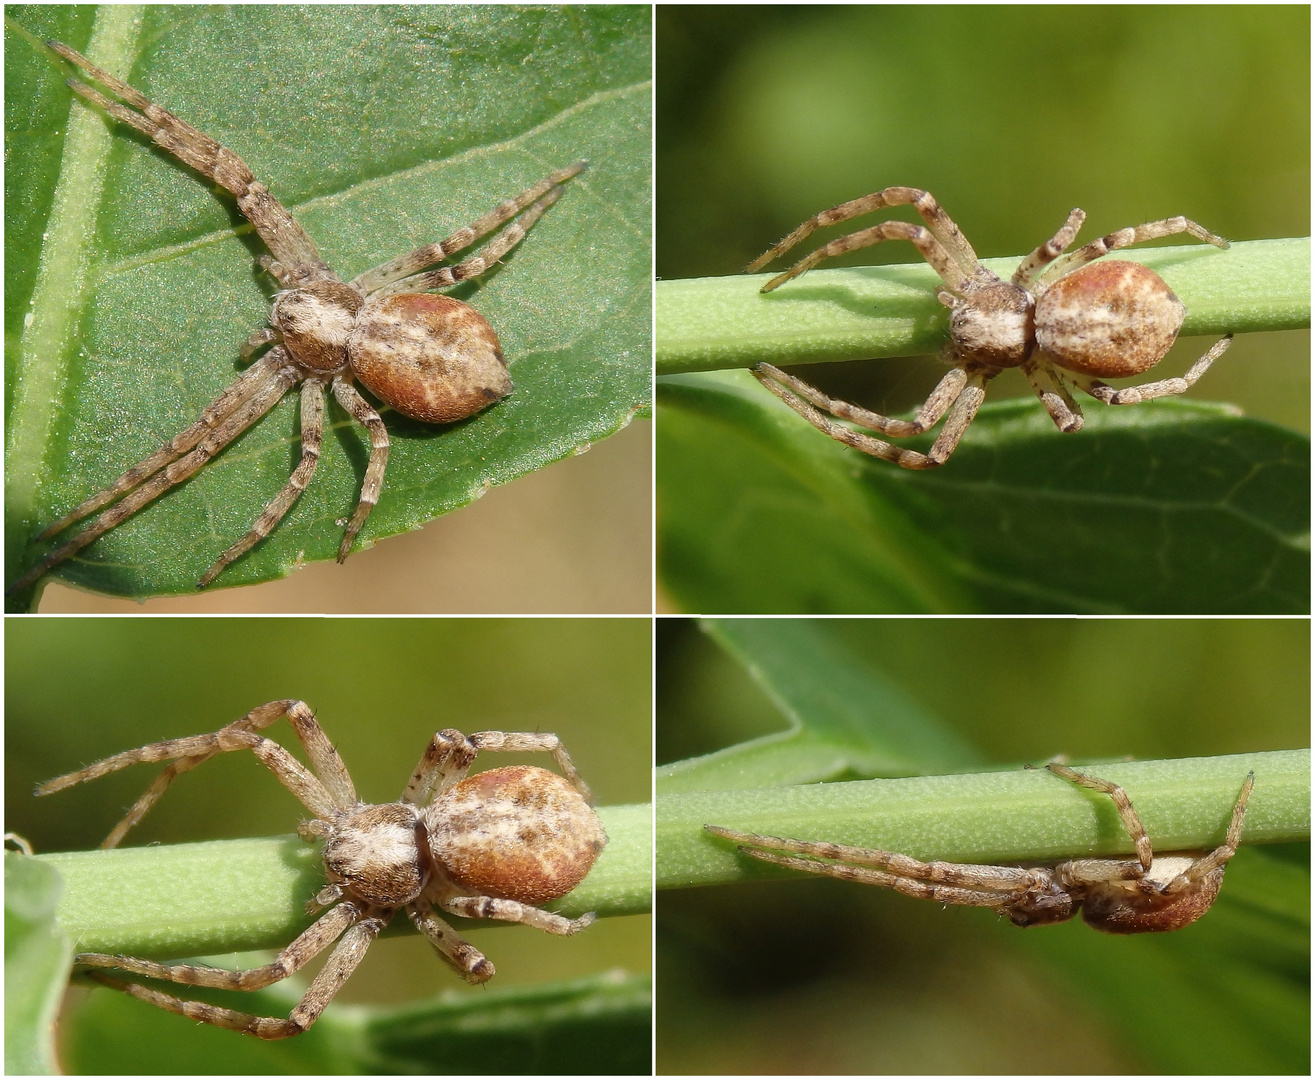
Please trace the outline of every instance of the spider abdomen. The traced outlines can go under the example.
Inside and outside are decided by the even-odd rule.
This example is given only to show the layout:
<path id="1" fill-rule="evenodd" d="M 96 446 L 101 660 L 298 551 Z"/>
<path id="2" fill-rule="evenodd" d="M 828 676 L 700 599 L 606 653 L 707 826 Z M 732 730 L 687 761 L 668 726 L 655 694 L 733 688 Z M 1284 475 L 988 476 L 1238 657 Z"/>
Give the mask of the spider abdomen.
<path id="1" fill-rule="evenodd" d="M 1156 857 L 1149 876 L 1141 880 L 1103 882 L 1089 886 L 1083 902 L 1083 919 L 1093 928 L 1106 933 L 1127 934 L 1179 929 L 1197 920 L 1208 910 L 1218 896 L 1224 877 L 1224 866 L 1219 866 L 1174 892 L 1169 886 L 1194 861 L 1191 856 Z"/>
<path id="2" fill-rule="evenodd" d="M 465 779 L 437 797 L 424 813 L 433 858 L 454 882 L 477 893 L 537 905 L 568 893 L 584 878 L 608 841 L 596 813 L 578 790 L 556 773 L 530 766 L 509 766 L 480 773 Z"/>
<path id="3" fill-rule="evenodd" d="M 1159 276 L 1143 265 L 1117 259 L 1091 263 L 1064 275 L 1047 288 L 1036 301 L 1036 340 L 1039 347 L 1066 370 L 1102 378 L 1130 377 L 1147 371 L 1162 359 L 1174 342 L 1187 312 L 1184 305 Z"/>
<path id="4" fill-rule="evenodd" d="M 360 313 L 348 347 L 352 371 L 372 393 L 406 416 L 429 423 L 448 423 L 469 417 L 509 394 L 513 388 L 497 336 L 487 321 L 469 305 L 446 296 L 430 294 L 400 294 L 369 301 Z"/>

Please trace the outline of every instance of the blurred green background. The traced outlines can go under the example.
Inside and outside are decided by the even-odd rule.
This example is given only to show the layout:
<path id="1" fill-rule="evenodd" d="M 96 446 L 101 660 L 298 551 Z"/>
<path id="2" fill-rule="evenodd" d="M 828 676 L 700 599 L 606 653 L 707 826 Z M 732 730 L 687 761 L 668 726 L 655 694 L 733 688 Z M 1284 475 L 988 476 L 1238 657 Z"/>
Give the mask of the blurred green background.
<path id="1" fill-rule="evenodd" d="M 1023 932 L 985 909 L 944 908 L 879 889 L 820 879 L 663 891 L 658 932 L 658 1071 L 670 1074 L 701 1073 L 1309 1073 L 1309 844 L 1245 846 L 1231 865 L 1220 900 L 1199 923 L 1179 932 L 1121 937 L 1099 934 L 1078 921 Z M 859 658 L 978 750 L 983 765 L 1037 762 L 1065 753 L 1074 759 L 1187 757 L 1304 747 L 1310 738 L 1310 626 L 1307 620 L 860 620 L 815 623 L 837 652 Z M 784 729 L 786 721 L 746 666 L 726 653 L 691 620 L 658 622 L 658 764 L 706 753 Z"/>
<path id="2" fill-rule="evenodd" d="M 1310 232 L 1310 10 L 1308 6 L 658 6 L 657 273 L 663 279 L 733 274 L 815 212 L 892 184 L 931 189 L 983 257 L 1023 255 L 1052 234 L 1074 205 L 1088 211 L 1087 239 L 1130 225 L 1181 213 L 1234 240 L 1304 235 Z M 1309 431 L 1309 332 L 1244 335 L 1195 389 L 1193 397 L 1236 403 L 1249 415 Z M 896 360 L 801 368 L 826 391 L 889 414 L 920 404 L 943 368 L 936 360 Z M 917 261 L 909 245 L 889 244 L 848 256 L 850 265 Z M 1204 339 L 1186 339 L 1157 370 L 1178 375 L 1207 347 Z M 1019 373 L 1010 371 L 991 384 L 991 399 L 1031 394 Z M 844 234 L 840 225 L 819 239 Z"/>
<path id="3" fill-rule="evenodd" d="M 38 852 L 95 848 L 156 773 L 145 765 L 37 801 L 34 784 L 116 752 L 166 738 L 213 731 L 267 700 L 296 696 L 308 701 L 338 748 L 364 800 L 382 802 L 397 800 L 431 735 L 441 727 L 557 732 L 601 805 L 648 803 L 651 789 L 651 633 L 649 620 L 219 619 L 102 619 L 10 620 L 5 633 L 6 680 L 5 725 L 6 828 L 25 836 Z M 306 811 L 249 755 L 231 753 L 180 779 L 126 842 L 135 845 L 291 833 Z M 575 978 L 615 969 L 644 972 L 651 962 L 651 923 L 647 917 L 602 919 L 585 933 L 563 940 L 522 927 L 472 931 L 469 939 L 495 959 L 502 988 Z M 379 939 L 337 1001 L 376 1004 L 409 1002 L 443 993 L 477 995 L 483 991 L 455 979 L 418 934 Z M 476 769 L 534 759 L 542 755 L 492 755 L 480 757 Z M 295 738 L 281 720 L 269 733 L 301 755 Z M 254 1048 L 256 1041 L 207 1030 Z"/>

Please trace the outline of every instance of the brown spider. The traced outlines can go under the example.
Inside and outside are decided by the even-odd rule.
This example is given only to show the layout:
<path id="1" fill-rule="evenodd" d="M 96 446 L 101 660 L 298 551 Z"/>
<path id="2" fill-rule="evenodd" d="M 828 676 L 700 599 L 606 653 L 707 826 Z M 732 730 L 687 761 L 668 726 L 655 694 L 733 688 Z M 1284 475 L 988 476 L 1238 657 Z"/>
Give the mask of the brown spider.
<path id="1" fill-rule="evenodd" d="M 560 186 L 587 167 L 582 161 L 555 172 L 448 237 L 366 271 L 344 283 L 322 259 L 312 239 L 237 155 L 58 41 L 48 41 L 49 47 L 122 99 L 123 104 L 74 79 L 67 83 L 77 94 L 150 137 L 159 146 L 236 196 L 237 204 L 271 252 L 258 261 L 282 287 L 274 299 L 267 328 L 253 332 L 241 350 L 243 357 L 272 346 L 203 411 L 196 422 L 39 534 L 50 539 L 84 517 L 112 504 L 97 519 L 18 579 L 7 592 L 21 590 L 196 472 L 300 383 L 302 457 L 286 485 L 257 518 L 246 535 L 223 552 L 199 580 L 198 589 L 209 585 L 224 569 L 271 532 L 311 481 L 321 449 L 324 392 L 329 389 L 345 410 L 369 432 L 372 448 L 357 506 L 345 528 L 337 559 L 342 562 L 378 499 L 391 443 L 381 416 L 353 386 L 356 380 L 400 414 L 429 423 L 449 423 L 471 416 L 513 391 L 496 333 L 483 317 L 464 302 L 427 292 L 478 277 L 510 251 L 562 192 Z M 476 255 L 450 267 L 420 273 L 504 225 L 520 214 Z"/>
<path id="2" fill-rule="evenodd" d="M 887 851 L 758 835 L 706 824 L 711 834 L 749 846 L 738 850 L 753 858 L 821 875 L 888 887 L 908 895 L 953 904 L 989 907 L 1023 927 L 1067 921 L 1081 909 L 1084 920 L 1096 930 L 1119 934 L 1175 930 L 1194 922 L 1211 906 L 1220 891 L 1226 865 L 1236 852 L 1241 836 L 1245 811 L 1255 781 L 1249 772 L 1232 812 L 1224 843 L 1209 853 L 1183 852 L 1154 856 L 1148 834 L 1122 787 L 1054 763 L 1046 767 L 1059 776 L 1110 796 L 1135 847 L 1137 861 L 1102 858 L 1071 859 L 1052 867 L 1016 867 L 919 861 L 908 856 Z M 794 853 L 791 857 L 755 848 L 774 848 Z"/>
<path id="3" fill-rule="evenodd" d="M 1106 405 L 1127 405 L 1186 391 L 1229 346 L 1232 334 L 1219 341 L 1182 376 L 1115 390 L 1100 379 L 1141 375 L 1161 360 L 1174 342 L 1187 309 L 1157 274 L 1140 264 L 1114 260 L 1086 266 L 1107 253 L 1143 241 L 1184 233 L 1223 249 L 1228 242 L 1181 216 L 1116 231 L 1064 256 L 1086 217 L 1075 208 L 1059 231 L 1020 263 L 1008 284 L 980 263 L 971 245 L 929 192 L 914 188 L 892 187 L 818 213 L 748 266 L 754 273 L 820 228 L 886 207 L 912 205 L 927 227 L 896 221 L 882 223 L 833 240 L 763 286 L 768 293 L 827 258 L 889 240 L 909 240 L 943 280 L 936 299 L 951 310 L 949 356 L 954 368 L 943 377 L 912 421 L 894 419 L 828 396 L 802 380 L 763 362 L 753 372 L 761 383 L 822 432 L 843 443 L 906 468 L 927 469 L 944 463 L 956 447 L 984 399 L 986 383 L 1007 368 L 1020 367 L 1060 431 L 1073 432 L 1083 427 L 1082 412 L 1064 384 L 1070 382 Z M 930 430 L 945 415 L 943 430 L 926 454 L 903 448 L 835 422 L 831 417 L 848 420 L 887 436 L 904 439 Z"/>
<path id="4" fill-rule="evenodd" d="M 100 846 L 113 849 L 180 774 L 225 751 L 250 750 L 315 817 L 297 830 L 305 840 L 322 839 L 327 885 L 306 905 L 309 913 L 325 912 L 267 966 L 238 971 L 94 953 L 77 954 L 74 963 L 185 984 L 237 990 L 258 990 L 290 976 L 340 938 L 336 948 L 288 1019 L 260 1017 L 178 997 L 93 971 L 88 976 L 160 1007 L 201 1021 L 268 1039 L 286 1038 L 308 1029 L 348 979 L 379 932 L 401 908 L 444 959 L 469 983 L 484 983 L 496 973 L 492 964 L 434 912 L 518 922 L 558 935 L 573 934 L 594 922 L 594 912 L 571 920 L 538 907 L 569 892 L 582 881 L 608 841 L 587 789 L 556 735 L 489 731 L 467 736 L 451 728 L 435 733 L 398 802 L 380 805 L 360 803 L 343 762 L 304 701 L 282 700 L 266 703 L 214 733 L 164 741 L 121 753 L 40 785 L 37 795 L 46 795 L 141 762 L 171 761 Z M 566 778 L 538 767 L 510 766 L 466 776 L 474 757 L 480 751 L 549 752 Z M 308 770 L 280 745 L 256 733 L 284 715 L 289 719 L 311 763 Z"/>

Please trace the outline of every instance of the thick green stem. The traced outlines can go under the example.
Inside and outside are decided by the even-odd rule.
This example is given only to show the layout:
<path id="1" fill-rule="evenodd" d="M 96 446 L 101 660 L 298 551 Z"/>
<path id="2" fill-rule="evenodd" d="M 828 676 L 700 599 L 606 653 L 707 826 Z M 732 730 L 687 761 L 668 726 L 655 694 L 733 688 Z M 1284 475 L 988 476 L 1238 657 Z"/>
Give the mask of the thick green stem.
<path id="1" fill-rule="evenodd" d="M 757 363 L 798 364 L 935 353 L 944 345 L 948 314 L 934 295 L 940 280 L 930 266 L 919 264 L 812 271 L 765 296 L 758 291 L 771 274 L 663 281 L 656 286 L 657 370 L 658 375 L 749 366 Z M 1296 329 L 1310 326 L 1310 238 L 1288 238 L 1236 243 L 1224 251 L 1201 245 L 1120 251 L 1116 257 L 1148 265 L 1160 274 L 1189 309 L 1182 336 Z M 1007 280 L 1021 259 L 984 259 L 985 265 Z"/>
<path id="2" fill-rule="evenodd" d="M 658 887 L 686 887 L 789 874 L 738 855 L 734 844 L 706 834 L 703 824 L 715 824 L 764 834 L 893 850 L 923 859 L 1002 864 L 1132 852 L 1132 843 L 1107 795 L 1080 788 L 1046 771 L 1009 771 L 669 795 L 658 799 Z M 1220 843 L 1247 772 L 1254 769 L 1256 781 L 1245 822 L 1242 843 L 1308 841 L 1310 833 L 1310 750 L 1291 750 L 1201 758 L 1077 765 L 1078 770 L 1124 785 L 1157 851 L 1208 849 Z"/>
<path id="3" fill-rule="evenodd" d="M 291 836 L 40 855 L 36 858 L 61 872 L 64 884 L 57 916 L 80 950 L 151 956 L 180 957 L 284 946 L 310 922 L 304 905 L 325 883 L 319 846 Z M 645 804 L 599 808 L 610 843 L 584 882 L 564 898 L 547 906 L 572 918 L 591 910 L 602 916 L 647 912 L 651 903 L 651 806 Z M 411 925 L 402 917 L 389 927 L 403 933 Z M 480 920 L 480 927 L 501 924 Z M 454 924 L 477 925 L 454 918 Z"/>

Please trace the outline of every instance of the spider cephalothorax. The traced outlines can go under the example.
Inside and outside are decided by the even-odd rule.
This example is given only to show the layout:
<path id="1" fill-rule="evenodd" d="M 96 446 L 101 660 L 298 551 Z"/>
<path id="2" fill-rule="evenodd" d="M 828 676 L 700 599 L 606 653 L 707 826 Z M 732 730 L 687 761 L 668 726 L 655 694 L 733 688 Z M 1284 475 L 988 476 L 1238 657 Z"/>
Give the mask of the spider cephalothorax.
<path id="1" fill-rule="evenodd" d="M 827 258 L 896 238 L 911 242 L 945 283 L 936 296 L 950 311 L 949 359 L 954 366 L 942 379 L 912 421 L 894 419 L 830 397 L 804 381 L 764 362 L 753 370 L 759 381 L 818 429 L 852 447 L 911 469 L 933 468 L 948 460 L 984 399 L 986 383 L 1008 367 L 1023 371 L 1058 428 L 1068 433 L 1082 428 L 1082 415 L 1066 384 L 1074 385 L 1106 405 L 1132 404 L 1186 391 L 1229 346 L 1231 335 L 1220 340 L 1182 376 L 1115 390 L 1100 380 L 1143 374 L 1164 358 L 1182 325 L 1187 310 L 1158 275 L 1140 264 L 1124 261 L 1092 262 L 1111 251 L 1147 240 L 1184 233 L 1223 249 L 1229 243 L 1182 216 L 1119 230 L 1066 255 L 1086 216 L 1074 208 L 1061 230 L 1021 262 L 1009 283 L 980 263 L 971 245 L 929 192 L 894 186 L 819 213 L 747 267 L 754 273 L 820 228 L 886 207 L 912 205 L 927 225 L 890 221 L 855 232 L 823 246 L 762 287 L 768 293 Z M 906 438 L 928 431 L 945 416 L 943 430 L 926 454 L 902 448 L 832 420 L 848 420 L 889 437 Z"/>
<path id="2" fill-rule="evenodd" d="M 435 734 L 397 803 L 362 804 L 342 761 L 305 702 L 284 700 L 267 703 L 215 733 L 165 741 L 128 751 L 40 785 L 38 795 L 49 794 L 140 762 L 172 761 L 101 845 L 114 848 L 178 776 L 221 752 L 250 749 L 315 816 L 298 828 L 304 839 L 322 839 L 326 884 L 306 905 L 319 918 L 268 966 L 238 971 L 85 952 L 74 957 L 97 980 L 170 1011 L 270 1040 L 295 1035 L 309 1028 L 353 972 L 371 942 L 401 909 L 441 955 L 467 982 L 484 983 L 496 973 L 492 964 L 435 912 L 436 908 L 454 915 L 519 922 L 558 935 L 573 934 L 594 922 L 593 912 L 571 920 L 538 906 L 565 895 L 583 880 L 608 841 L 587 789 L 555 734 L 489 731 L 467 736 L 450 728 Z M 255 991 L 287 977 L 338 940 L 332 955 L 288 1019 L 255 1016 L 175 996 L 102 974 L 104 968 L 190 985 Z M 563 775 L 528 766 L 511 766 L 466 776 L 479 751 L 549 752 Z M 285 715 L 300 739 L 312 767 L 306 769 L 281 746 L 256 732 Z"/>
<path id="3" fill-rule="evenodd" d="M 1226 866 L 1240 842 L 1246 807 L 1254 785 L 1254 774 L 1248 773 L 1232 812 L 1224 843 L 1210 852 L 1179 852 L 1155 855 L 1145 829 L 1124 790 L 1117 785 L 1052 762 L 1047 768 L 1060 777 L 1110 796 L 1134 845 L 1136 859 L 1076 858 L 1050 866 L 1019 867 L 920 861 L 900 853 L 828 843 L 767 836 L 706 824 L 709 833 L 739 843 L 742 855 L 820 875 L 888 887 L 907 895 L 953 904 L 989 907 L 1019 926 L 1043 925 L 1070 920 L 1080 909 L 1086 922 L 1099 931 L 1120 934 L 1175 930 L 1194 922 L 1211 906 L 1220 891 Z"/>
<path id="4" fill-rule="evenodd" d="M 371 451 L 357 507 L 346 524 L 337 558 L 343 562 L 379 497 L 391 442 L 380 414 L 354 386 L 358 381 L 398 413 L 429 423 L 448 423 L 469 417 L 511 393 L 512 384 L 496 333 L 481 315 L 464 302 L 427 292 L 480 276 L 516 246 L 562 191 L 560 186 L 586 168 L 583 161 L 554 172 L 445 239 L 386 262 L 344 283 L 322 259 L 313 240 L 237 155 L 65 45 L 52 41 L 49 46 L 123 101 L 115 101 L 77 80 L 68 80 L 75 93 L 150 137 L 156 144 L 230 192 L 271 253 L 259 261 L 281 286 L 272 303 L 268 327 L 254 332 L 242 348 L 244 357 L 271 347 L 205 409 L 196 422 L 42 532 L 40 539 L 51 538 L 92 513 L 103 512 L 90 524 L 24 574 L 7 590 L 11 594 L 35 584 L 40 577 L 191 475 L 276 405 L 289 390 L 300 384 L 302 458 L 289 480 L 241 539 L 224 551 L 198 581 L 201 588 L 272 531 L 309 483 L 319 459 L 326 390 L 370 433 Z M 453 266 L 424 271 L 499 229 L 479 254 Z"/>

